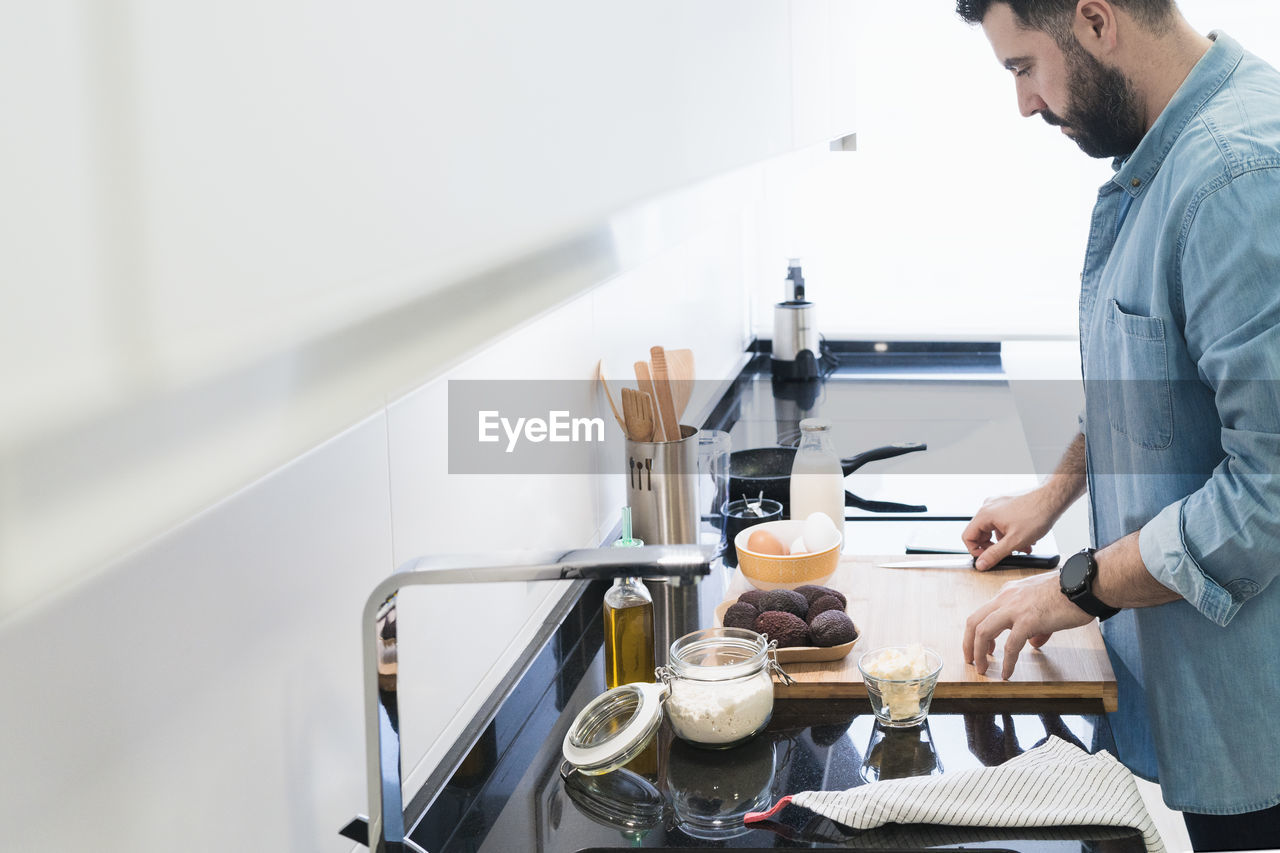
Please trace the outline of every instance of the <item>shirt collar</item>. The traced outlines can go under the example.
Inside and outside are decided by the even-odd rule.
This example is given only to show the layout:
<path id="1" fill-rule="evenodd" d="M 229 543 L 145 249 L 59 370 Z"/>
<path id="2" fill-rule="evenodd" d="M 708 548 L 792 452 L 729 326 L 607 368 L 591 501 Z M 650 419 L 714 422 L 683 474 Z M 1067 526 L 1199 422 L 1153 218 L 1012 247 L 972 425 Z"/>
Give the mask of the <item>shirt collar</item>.
<path id="1" fill-rule="evenodd" d="M 1244 51 L 1238 43 L 1224 33 L 1216 31 L 1210 35 L 1214 42 L 1204 56 L 1199 60 L 1133 153 L 1126 159 L 1113 161 L 1114 174 L 1111 181 L 1135 198 L 1139 196 L 1160 168 L 1166 156 L 1186 126 L 1201 109 L 1207 100 L 1219 90 L 1241 61 Z"/>

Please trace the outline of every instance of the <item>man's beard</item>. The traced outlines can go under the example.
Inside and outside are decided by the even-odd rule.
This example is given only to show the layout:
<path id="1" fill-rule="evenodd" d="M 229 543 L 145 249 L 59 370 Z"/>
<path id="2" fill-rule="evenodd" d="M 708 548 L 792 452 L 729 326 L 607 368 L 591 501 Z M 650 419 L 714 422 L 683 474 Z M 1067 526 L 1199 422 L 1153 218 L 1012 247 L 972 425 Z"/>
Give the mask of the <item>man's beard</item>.
<path id="1" fill-rule="evenodd" d="M 1139 98 L 1135 89 L 1122 73 L 1104 65 L 1077 44 L 1071 44 L 1065 50 L 1071 99 L 1061 118 L 1047 109 L 1041 112 L 1042 118 L 1051 125 L 1068 127 L 1072 138 L 1084 153 L 1095 158 L 1126 157 L 1134 151 L 1145 134 Z"/>

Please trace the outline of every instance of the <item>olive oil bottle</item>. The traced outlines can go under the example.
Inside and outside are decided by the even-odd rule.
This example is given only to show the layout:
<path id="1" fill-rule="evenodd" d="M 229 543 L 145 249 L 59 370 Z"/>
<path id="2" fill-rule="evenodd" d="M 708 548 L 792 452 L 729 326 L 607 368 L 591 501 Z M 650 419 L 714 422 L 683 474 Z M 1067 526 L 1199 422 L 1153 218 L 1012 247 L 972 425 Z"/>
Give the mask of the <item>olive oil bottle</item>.
<path id="1" fill-rule="evenodd" d="M 635 682 L 653 682 L 655 678 L 654 615 L 651 594 L 638 577 L 616 578 L 614 584 L 606 593 L 603 606 L 604 618 L 605 673 L 606 688 L 611 689 L 620 685 Z"/>
<path id="2" fill-rule="evenodd" d="M 613 586 L 605 593 L 603 607 L 605 659 L 605 682 L 608 689 L 634 682 L 651 682 L 655 681 L 654 614 L 652 596 L 641 580 L 635 577 L 615 578 Z M 632 538 L 631 507 L 624 507 L 622 511 L 622 534 L 614 547 L 638 547 L 644 544 L 642 540 Z"/>

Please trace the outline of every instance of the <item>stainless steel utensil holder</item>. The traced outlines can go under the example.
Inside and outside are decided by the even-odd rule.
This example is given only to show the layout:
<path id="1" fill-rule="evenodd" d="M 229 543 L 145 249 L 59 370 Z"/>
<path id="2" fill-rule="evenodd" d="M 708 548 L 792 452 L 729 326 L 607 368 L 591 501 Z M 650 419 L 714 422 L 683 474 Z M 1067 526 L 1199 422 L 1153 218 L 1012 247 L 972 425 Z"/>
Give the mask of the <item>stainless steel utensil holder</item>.
<path id="1" fill-rule="evenodd" d="M 697 544 L 700 519 L 698 508 L 698 429 L 681 424 L 681 440 L 668 442 L 648 442 L 626 441 L 627 504 L 632 510 L 633 536 L 649 544 Z"/>

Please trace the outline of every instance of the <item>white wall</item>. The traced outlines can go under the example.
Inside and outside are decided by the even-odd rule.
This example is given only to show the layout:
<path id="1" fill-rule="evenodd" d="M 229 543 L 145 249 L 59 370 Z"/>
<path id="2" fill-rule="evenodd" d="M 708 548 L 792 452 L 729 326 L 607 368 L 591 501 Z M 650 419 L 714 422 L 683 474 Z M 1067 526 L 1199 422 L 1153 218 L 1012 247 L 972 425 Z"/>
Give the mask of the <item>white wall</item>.
<path id="1" fill-rule="evenodd" d="M 5 849 L 135 851 L 171 849 L 175 838 L 192 850 L 348 850 L 336 831 L 366 805 L 359 618 L 365 596 L 394 566 L 418 554 L 487 549 L 579 547 L 596 543 L 613 527 L 624 499 L 622 476 L 484 477 L 448 475 L 445 395 L 449 379 L 591 379 L 598 358 L 618 367 L 613 378 L 656 343 L 693 348 L 701 376 L 730 376 L 749 340 L 744 275 L 762 183 L 759 169 L 748 169 L 624 212 L 600 225 L 623 270 L 489 344 L 448 372 L 391 402 L 353 427 L 140 548 L 0 621 L 0 668 L 6 684 L 0 707 L 0 822 L 6 826 Z M 411 589 L 403 594 L 400 627 L 406 774 L 413 785 L 425 778 L 512 664 L 564 589 L 559 583 Z M 473 630 L 481 593 L 489 615 L 484 632 Z"/>
<path id="2" fill-rule="evenodd" d="M 830 337 L 933 340 L 946 339 L 1075 338 L 1079 272 L 1083 262 L 1089 216 L 1097 190 L 1111 175 L 1109 161 L 1092 161 L 1053 128 L 1017 114 L 1011 75 L 998 65 L 980 28 L 965 25 L 954 13 L 955 0 L 915 0 L 911 2 L 857 3 L 857 36 L 852 45 L 858 113 L 858 152 L 825 158 L 799 180 L 788 179 L 771 186 L 767 211 L 773 218 L 760 251 L 761 271 L 753 304 L 756 333 L 772 337 L 772 303 L 782 298 L 784 269 L 777 257 L 802 256 L 810 298 L 818 303 L 820 329 Z M 1202 32 L 1220 28 L 1275 65 L 1280 63 L 1280 4 L 1270 0 L 1180 0 L 1185 17 Z"/>
<path id="3" fill-rule="evenodd" d="M 605 460 L 605 475 L 450 475 L 441 424 L 446 409 L 448 379 L 591 379 L 597 361 L 602 359 L 617 404 L 622 385 L 635 386 L 629 367 L 655 344 L 693 349 L 700 377 L 724 379 L 732 375 L 750 338 L 747 329 L 744 254 L 754 227 L 761 182 L 758 169 L 748 169 L 613 221 L 616 237 L 637 247 L 648 244 L 647 260 L 511 335 L 443 376 L 388 406 L 392 517 L 396 563 L 424 554 L 504 548 L 546 548 L 596 544 L 614 527 L 626 502 L 621 460 Z M 478 603 L 500 601 L 499 613 L 538 614 L 534 604 L 548 593 L 539 584 L 516 584 L 502 587 L 408 590 L 402 598 L 399 641 L 405 655 L 402 674 L 406 753 L 424 759 L 405 763 L 411 789 L 418 786 L 474 715 L 488 691 L 467 686 L 501 677 L 524 646 L 523 633 L 488 635 L 458 627 L 473 624 Z M 616 429 L 606 403 L 596 395 L 595 404 L 610 431 Z M 464 654 L 445 654 L 440 644 L 455 648 L 460 633 L 468 638 Z M 485 616 L 486 633 L 495 623 Z"/>

